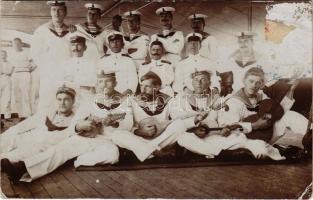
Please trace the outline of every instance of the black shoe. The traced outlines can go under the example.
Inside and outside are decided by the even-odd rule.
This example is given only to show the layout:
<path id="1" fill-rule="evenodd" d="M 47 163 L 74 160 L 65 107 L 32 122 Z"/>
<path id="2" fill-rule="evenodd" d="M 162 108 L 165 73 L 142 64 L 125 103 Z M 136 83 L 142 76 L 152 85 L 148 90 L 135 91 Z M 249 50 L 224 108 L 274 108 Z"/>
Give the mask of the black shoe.
<path id="1" fill-rule="evenodd" d="M 282 156 L 286 157 L 287 160 L 300 160 L 304 158 L 305 157 L 304 152 L 304 150 L 298 147 L 290 145 L 286 147 L 283 147 L 279 145 L 275 144 L 274 147 L 277 148 Z"/>
<path id="2" fill-rule="evenodd" d="M 5 172 L 8 176 L 9 180 L 13 182 L 14 184 L 18 183 L 20 179 L 23 175 L 23 174 L 27 172 L 27 170 L 24 162 L 22 161 L 17 162 L 19 163 L 12 163 L 7 159 L 6 158 L 1 160 L 1 171 Z"/>

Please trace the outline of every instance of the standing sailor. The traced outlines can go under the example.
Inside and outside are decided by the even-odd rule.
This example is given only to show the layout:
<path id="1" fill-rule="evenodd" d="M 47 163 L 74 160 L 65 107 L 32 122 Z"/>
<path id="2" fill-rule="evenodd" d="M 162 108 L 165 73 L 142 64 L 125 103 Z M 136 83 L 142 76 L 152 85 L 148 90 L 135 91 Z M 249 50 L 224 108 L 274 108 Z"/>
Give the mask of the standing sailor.
<path id="1" fill-rule="evenodd" d="M 99 25 L 98 24 L 101 18 L 101 14 L 103 10 L 103 6 L 99 4 L 92 3 L 89 3 L 85 4 L 85 8 L 87 8 L 87 15 L 86 17 L 87 21 L 81 24 L 76 25 L 77 29 L 77 32 L 79 32 L 83 34 L 83 35 L 87 40 L 87 48 L 88 46 L 86 53 L 87 56 L 92 56 L 92 54 L 96 54 L 97 59 L 105 54 L 104 49 L 106 49 L 107 48 L 103 46 L 107 46 L 105 40 L 108 33 L 108 31 L 104 30 L 104 28 Z M 93 49 L 90 48 L 94 46 L 90 44 L 89 43 L 89 42 L 96 45 L 97 49 L 97 52 L 93 52 Z"/>
<path id="2" fill-rule="evenodd" d="M 12 43 L 13 45 L 13 51 L 10 52 L 8 60 L 13 66 L 14 70 L 12 76 L 12 87 L 13 91 L 12 96 L 12 107 L 14 111 L 18 113 L 21 118 L 29 117 L 32 113 L 31 110 L 31 72 L 35 67 L 35 66 L 30 57 L 29 51 L 25 50 L 22 46 L 22 42 L 20 38 L 15 38 Z"/>
<path id="3" fill-rule="evenodd" d="M 40 81 L 38 109 L 39 110 L 50 105 L 54 98 L 53 97 L 57 88 L 57 84 L 63 77 L 63 69 L 60 69 L 63 62 L 70 58 L 70 55 L 68 39 L 70 30 L 70 26 L 66 25 L 64 21 L 67 14 L 67 8 L 65 2 L 59 1 L 48 1 L 47 3 L 50 7 L 51 21 L 48 22 L 42 25 L 35 30 L 32 44 L 31 45 L 31 53 L 35 63 L 38 65 Z"/>
<path id="4" fill-rule="evenodd" d="M 4 118 L 10 118 L 11 116 L 11 92 L 12 87 L 11 76 L 13 72 L 13 66 L 8 62 L 7 57 L 7 52 L 3 50 L 1 50 L 1 54 L 0 73 L 0 105 L 1 115 L 4 114 Z"/>
<path id="5" fill-rule="evenodd" d="M 137 72 L 141 63 L 143 63 L 148 54 L 149 36 L 141 31 L 140 28 L 141 20 L 141 16 L 142 14 L 138 11 L 134 10 L 136 11 L 129 11 L 124 13 L 125 18 L 126 17 L 129 34 L 126 36 L 124 36 L 125 44 L 124 48 L 125 50 L 128 54 L 135 62 L 137 67 Z"/>
<path id="6" fill-rule="evenodd" d="M 106 55 L 99 60 L 98 65 L 98 73 L 100 70 L 111 71 L 116 71 L 117 85 L 115 89 L 122 94 L 126 94 L 135 93 L 138 83 L 137 73 L 136 70 L 136 66 L 134 62 L 128 55 L 122 54 L 122 49 L 124 46 L 124 42 L 122 33 L 118 32 L 112 32 L 108 34 L 107 38 L 110 50 L 111 53 Z"/>
<path id="7" fill-rule="evenodd" d="M 215 76 L 216 66 L 215 62 L 214 62 L 210 60 L 205 57 L 201 56 L 199 51 L 201 46 L 202 36 L 200 33 L 191 33 L 186 36 L 188 58 L 184 59 L 177 63 L 177 65 L 175 73 L 175 80 L 173 85 L 173 89 L 178 93 L 182 93 L 183 92 L 187 93 L 194 90 L 193 89 L 191 75 L 195 70 L 202 71 L 200 70 L 205 70 L 210 71 L 212 76 L 213 86 L 216 86 L 216 82 Z"/>
<path id="8" fill-rule="evenodd" d="M 245 32 L 236 33 L 239 48 L 234 52 L 223 62 L 221 64 L 217 70 L 218 72 L 223 73 L 230 71 L 233 71 L 234 81 L 233 88 L 235 92 L 243 87 L 243 79 L 245 74 L 250 68 L 254 67 L 258 67 L 262 68 L 265 73 L 269 72 L 271 70 L 271 66 L 270 59 L 265 57 L 265 55 L 258 52 L 254 50 L 254 39 L 255 33 L 248 31 L 243 31 Z M 267 73 L 266 78 L 267 80 Z"/>
<path id="9" fill-rule="evenodd" d="M 191 21 L 191 28 L 192 28 L 194 32 L 199 33 L 202 35 L 201 47 L 199 53 L 200 51 L 200 55 L 212 60 L 216 61 L 216 60 L 218 56 L 218 50 L 217 41 L 215 37 L 208 33 L 204 31 L 205 24 L 205 20 L 207 17 L 207 15 L 196 13 L 192 15 L 191 15 L 188 17 Z"/>
<path id="10" fill-rule="evenodd" d="M 151 71 L 158 75 L 160 77 L 162 84 L 160 89 L 160 93 L 161 92 L 168 95 L 172 97 L 174 96 L 174 92 L 171 86 L 174 80 L 174 69 L 172 63 L 163 59 L 162 58 L 164 54 L 165 50 L 163 44 L 159 41 L 153 41 L 150 46 L 150 48 L 151 60 L 148 62 L 142 63 L 139 69 L 138 75 L 139 79 L 140 80 L 142 76 Z"/>
<path id="11" fill-rule="evenodd" d="M 95 91 L 96 81 L 96 61 L 92 60 L 85 56 L 85 52 L 87 47 L 85 38 L 80 36 L 72 36 L 70 39 L 70 48 L 72 52 L 73 57 L 68 60 L 63 64 L 64 68 L 64 81 L 68 81 L 74 83 L 76 88 L 80 88 L 76 91 L 78 92 L 78 97 L 77 99 L 78 103 L 83 100 L 91 100 L 90 98 L 94 95 Z"/>
<path id="12" fill-rule="evenodd" d="M 173 12 L 175 12 L 175 8 L 171 7 L 162 7 L 156 10 L 156 14 L 160 16 L 160 23 L 162 27 L 162 33 L 154 34 L 151 36 L 151 40 L 149 41 L 154 41 L 157 39 L 163 43 L 164 44 L 165 52 L 166 50 L 164 59 L 168 60 L 169 61 L 175 65 L 177 62 L 181 60 L 181 55 L 184 45 L 184 39 L 183 32 L 181 31 L 177 31 L 173 29 L 172 20 L 173 22 Z"/>

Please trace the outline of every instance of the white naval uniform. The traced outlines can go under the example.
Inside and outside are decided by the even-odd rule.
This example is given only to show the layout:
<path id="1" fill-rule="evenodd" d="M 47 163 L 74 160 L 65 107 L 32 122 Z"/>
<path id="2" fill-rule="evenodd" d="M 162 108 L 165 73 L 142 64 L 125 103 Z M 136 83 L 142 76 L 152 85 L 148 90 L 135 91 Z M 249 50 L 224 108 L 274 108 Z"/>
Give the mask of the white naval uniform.
<path id="1" fill-rule="evenodd" d="M 179 135 L 183 133 L 187 128 L 194 126 L 193 120 L 182 120 L 178 119 L 172 121 L 165 129 L 160 135 L 155 138 L 151 139 L 146 139 L 142 137 L 136 135 L 132 132 L 128 131 L 120 131 L 115 133 L 112 137 L 112 141 L 121 148 L 125 148 L 132 151 L 141 162 L 151 157 L 152 153 L 176 142 Z M 133 112 L 135 127 L 138 127 L 138 124 L 143 120 L 152 117 L 159 123 L 169 122 L 169 118 L 170 114 L 169 111 L 171 105 L 170 101 L 166 104 L 158 108 L 156 104 L 151 103 L 146 109 L 146 111 L 140 106 L 138 104 L 135 99 L 131 99 Z"/>
<path id="2" fill-rule="evenodd" d="M 138 50 L 128 55 L 136 62 L 137 71 L 139 70 L 139 66 L 144 62 L 146 57 L 147 57 L 148 52 L 149 40 L 149 36 L 141 31 L 135 34 L 131 34 L 128 36 L 124 36 L 125 45 L 124 46 L 124 50 L 127 55 L 128 53 L 128 49 L 133 48 Z"/>
<path id="3" fill-rule="evenodd" d="M 209 34 L 204 36 L 203 37 L 201 42 L 201 46 L 199 51 L 200 55 L 210 60 L 215 61 L 217 60 L 219 52 L 218 51 L 218 45 L 217 39 L 213 36 Z"/>
<path id="4" fill-rule="evenodd" d="M 212 158 L 218 155 L 223 150 L 234 150 L 240 148 L 245 148 L 251 151 L 255 157 L 261 153 L 265 154 L 269 156 L 273 159 L 278 160 L 282 159 L 278 151 L 273 153 L 269 151 L 274 149 L 267 146 L 265 142 L 260 140 L 251 140 L 247 139 L 243 133 L 237 132 L 233 133 L 227 137 L 220 135 L 219 131 L 212 131 L 204 138 L 200 138 L 193 133 L 186 132 L 179 137 L 177 141 L 179 145 L 193 152 L 207 156 L 208 158 Z M 177 118 L 191 117 L 192 120 L 199 111 L 203 110 L 209 112 L 208 116 L 201 122 L 206 125 L 210 128 L 222 127 L 229 124 L 226 120 L 227 124 L 220 124 L 219 121 L 220 117 L 218 113 L 212 110 L 208 110 L 211 101 L 206 98 L 200 98 L 196 99 L 196 106 L 192 106 L 189 102 L 186 96 L 178 95 L 175 99 L 175 101 L 172 105 L 172 115 L 174 119 Z M 248 131 L 244 125 L 243 130 L 244 132 Z"/>
<path id="5" fill-rule="evenodd" d="M 42 152 L 46 150 L 50 147 L 62 141 L 70 136 L 69 132 L 66 129 L 70 124 L 74 115 L 73 111 L 66 116 L 58 114 L 55 110 L 49 113 L 43 112 L 39 112 L 34 115 L 26 120 L 5 132 L 0 136 L 1 140 L 1 151 L 0 158 L 8 158 L 12 162 L 17 162 L 38 153 Z"/>
<path id="6" fill-rule="evenodd" d="M 19 114 L 19 117 L 27 117 L 31 115 L 32 114 L 31 109 L 32 111 L 31 104 L 31 73 L 32 67 L 31 60 L 29 52 L 25 49 L 23 49 L 23 50 L 19 52 L 14 50 L 8 52 L 8 58 L 9 62 L 13 65 L 14 69 L 12 76 L 12 109 Z"/>
<path id="7" fill-rule="evenodd" d="M 64 80 L 67 81 L 72 82 L 78 90 L 78 94 L 76 100 L 76 101 L 87 100 L 91 100 L 91 98 L 94 94 L 92 92 L 92 87 L 93 89 L 96 85 L 97 79 L 96 73 L 97 74 L 96 64 L 96 60 L 90 60 L 84 56 L 82 57 L 73 57 L 63 63 L 64 73 Z M 88 90 L 84 89 L 81 87 L 87 87 L 90 89 Z"/>
<path id="8" fill-rule="evenodd" d="M 121 93 L 125 92 L 128 89 L 132 90 L 133 93 L 135 93 L 137 88 L 138 83 L 138 79 L 136 70 L 136 66 L 133 60 L 129 57 L 128 56 L 121 53 L 116 53 L 110 52 L 112 53 L 108 55 L 103 57 L 98 61 L 97 65 L 97 69 L 98 71 L 102 70 L 107 71 L 115 71 L 117 83 L 116 90 Z"/>
<path id="9" fill-rule="evenodd" d="M 301 134 L 301 139 L 306 132 L 307 124 L 308 124 L 308 120 L 300 114 L 290 110 L 295 101 L 294 99 L 289 99 L 288 97 L 284 97 L 280 103 L 280 104 L 284 110 L 284 115 L 280 120 L 276 121 L 273 127 L 273 134 L 272 138 L 270 142 L 271 144 L 276 142 L 280 144 L 279 139 L 283 142 L 284 135 L 291 137 L 290 134 L 286 134 L 286 131 L 293 132 L 294 138 L 293 142 L 300 139 L 298 138 Z M 269 98 L 263 93 L 258 93 L 258 102 L 252 102 L 246 99 L 244 103 L 242 99 L 234 96 L 227 101 L 228 108 L 230 109 L 226 112 L 220 112 L 219 114 L 221 115 L 219 119 L 221 124 L 229 124 L 238 122 L 247 117 L 257 113 L 254 111 L 249 111 L 247 108 L 247 104 L 254 108 L 259 101 Z M 247 131 L 245 134 L 249 134 L 252 130 L 252 126 L 250 122 L 241 122 L 241 125 L 244 126 Z"/>
<path id="10" fill-rule="evenodd" d="M 162 43 L 165 49 L 166 53 L 164 57 L 164 59 L 169 61 L 173 63 L 175 67 L 175 65 L 176 63 L 181 60 L 181 54 L 184 47 L 184 38 L 183 33 L 184 32 L 180 31 L 171 30 L 168 34 L 164 35 L 163 33 L 158 34 L 154 34 L 152 35 L 150 40 L 150 44 L 157 39 Z"/>
<path id="11" fill-rule="evenodd" d="M 195 55 L 190 54 L 188 57 L 182 60 L 176 64 L 175 73 L 175 80 L 173 84 L 173 88 L 175 92 L 180 93 L 182 93 L 184 88 L 186 87 L 192 91 L 194 90 L 193 86 L 192 85 L 192 81 L 191 74 L 195 72 L 195 70 L 200 71 L 204 70 L 209 71 L 212 73 L 211 80 L 211 85 L 212 87 L 216 87 L 217 82 L 216 73 L 217 64 L 214 62 L 204 57 L 199 54 Z"/>
<path id="12" fill-rule="evenodd" d="M 116 130 L 130 130 L 133 124 L 133 117 L 128 104 L 128 98 L 115 108 L 101 109 L 94 103 L 86 103 L 85 105 L 81 105 L 74 118 L 72 124 L 68 129 L 72 134 L 70 137 L 51 147 L 45 151 L 22 160 L 24 161 L 28 172 L 20 180 L 28 182 L 41 177 L 53 171 L 70 159 L 77 157 L 77 159 L 74 163 L 75 168 L 82 165 L 91 166 L 99 163 L 104 164 L 113 164 L 119 161 L 119 151 L 117 146 L 112 143 L 111 139 L 111 135 L 114 135 Z M 108 127 L 103 127 L 101 130 L 101 134 L 93 138 L 82 137 L 75 133 L 75 126 L 77 122 L 89 116 L 104 118 L 110 113 L 121 113 L 126 112 L 125 118 L 118 120 L 119 124 L 118 128 Z"/>
<path id="13" fill-rule="evenodd" d="M 102 29 L 104 28 L 98 27 L 101 28 L 98 33 L 93 33 L 87 30 L 86 23 L 83 24 L 79 24 L 75 25 L 77 29 L 77 32 L 80 33 L 83 37 L 87 39 L 86 41 L 87 47 L 85 54 L 86 57 L 93 58 L 98 58 L 102 57 L 105 53 L 103 47 L 105 44 L 107 47 L 106 41 L 107 33 L 108 35 L 109 31 Z M 94 52 L 94 45 L 96 46 L 97 52 Z"/>
<path id="14" fill-rule="evenodd" d="M 161 88 L 160 91 L 161 92 L 168 95 L 172 97 L 174 96 L 174 92 L 171 85 L 173 83 L 174 79 L 174 70 L 172 64 L 168 61 L 163 60 L 159 59 L 161 60 L 151 60 L 151 62 L 149 63 L 143 63 L 141 64 L 138 72 L 139 82 L 140 82 L 141 77 L 147 73 L 147 72 L 151 71 L 158 75 L 160 78 L 162 82 Z"/>
<path id="15" fill-rule="evenodd" d="M 71 54 L 69 44 L 69 32 L 64 30 L 60 37 L 55 31 L 51 29 L 51 21 L 42 25 L 35 30 L 33 40 L 31 46 L 31 54 L 33 59 L 35 63 L 38 67 L 40 80 L 38 110 L 44 109 L 44 107 L 48 107 L 53 102 L 55 93 L 57 89 L 58 85 L 57 85 L 63 78 L 63 74 L 62 63 L 69 59 Z"/>
<path id="16" fill-rule="evenodd" d="M 11 77 L 13 70 L 13 66 L 8 62 L 1 62 L 0 65 L 0 106 L 1 114 L 5 114 L 5 118 L 10 118 L 11 114 L 11 96 L 12 86 Z"/>
<path id="17" fill-rule="evenodd" d="M 221 62 L 216 70 L 221 73 L 229 71 L 233 71 L 233 92 L 236 92 L 243 87 L 243 81 L 245 73 L 251 68 L 254 67 L 261 67 L 261 68 L 265 73 L 265 82 L 272 80 L 271 75 L 272 77 L 271 73 L 273 70 L 272 66 L 271 59 L 267 58 L 267 56 L 259 53 L 258 52 L 254 52 L 254 56 L 255 58 L 250 60 L 244 61 L 241 60 L 239 50 L 238 50 L 233 53 L 226 59 Z"/>

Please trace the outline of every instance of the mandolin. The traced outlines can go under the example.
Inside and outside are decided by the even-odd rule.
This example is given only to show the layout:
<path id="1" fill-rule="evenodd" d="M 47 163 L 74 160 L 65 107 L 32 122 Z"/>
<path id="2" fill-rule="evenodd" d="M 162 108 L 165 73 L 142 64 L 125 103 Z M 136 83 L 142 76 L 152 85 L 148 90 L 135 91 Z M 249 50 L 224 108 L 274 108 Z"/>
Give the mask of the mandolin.
<path id="1" fill-rule="evenodd" d="M 114 128 L 116 128 L 119 126 L 119 122 L 116 120 L 120 120 L 125 118 L 126 114 L 126 113 L 111 113 L 107 115 L 107 117 L 102 118 L 94 116 L 91 115 L 86 118 L 86 120 L 92 121 L 96 128 L 90 131 L 90 135 L 97 135 L 101 134 L 101 130 L 103 126 L 110 126 Z"/>

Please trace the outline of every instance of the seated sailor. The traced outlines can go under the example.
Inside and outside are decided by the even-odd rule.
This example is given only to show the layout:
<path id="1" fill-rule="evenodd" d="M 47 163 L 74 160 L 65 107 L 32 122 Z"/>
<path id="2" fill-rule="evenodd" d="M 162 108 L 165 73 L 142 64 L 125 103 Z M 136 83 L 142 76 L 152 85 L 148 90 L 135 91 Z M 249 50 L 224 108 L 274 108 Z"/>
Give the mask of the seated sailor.
<path id="1" fill-rule="evenodd" d="M 53 107 L 53 109 L 47 110 L 43 110 L 37 113 L 33 116 L 10 128 L 2 134 L 0 135 L 1 143 L 1 158 L 8 158 L 14 162 L 20 160 L 20 159 L 47 148 L 68 136 L 67 132 L 63 131 L 69 126 L 74 115 L 73 109 L 75 101 L 75 97 L 76 93 L 74 89 L 65 85 L 63 85 L 57 89 L 56 96 L 57 108 Z"/>
<path id="2" fill-rule="evenodd" d="M 112 135 L 112 141 L 121 148 L 125 148 L 133 152 L 141 162 L 152 157 L 166 147 L 175 143 L 179 135 L 185 132 L 186 128 L 194 126 L 194 119 L 182 120 L 179 119 L 175 120 L 170 120 L 170 112 L 171 100 L 172 98 L 165 94 L 160 92 L 160 90 L 162 83 L 159 76 L 152 72 L 149 72 L 141 77 L 140 94 L 131 99 L 131 101 L 134 117 L 134 128 L 133 132 L 125 131 L 119 131 Z"/>
<path id="3" fill-rule="evenodd" d="M 119 156 L 119 152 L 117 146 L 112 143 L 110 136 L 116 129 L 130 130 L 133 124 L 132 121 L 133 117 L 127 103 L 130 101 L 114 89 L 116 85 L 115 73 L 104 73 L 103 71 L 98 75 L 97 82 L 97 92 L 94 102 L 86 102 L 80 106 L 68 129 L 71 135 L 67 138 L 45 150 L 36 154 L 30 156 L 16 163 L 12 163 L 8 160 L 2 160 L 1 165 L 4 170 L 14 182 L 20 181 L 31 181 L 47 174 L 53 171 L 67 161 L 76 157 L 78 157 L 74 163 L 75 167 L 82 165 L 86 165 L 91 166 L 99 163 L 108 164 L 112 164 L 118 162 Z"/>
<path id="4" fill-rule="evenodd" d="M 171 107 L 172 109 L 171 116 L 175 119 L 180 118 L 193 117 L 197 115 L 202 116 L 195 126 L 187 130 L 180 136 L 177 141 L 179 145 L 195 153 L 202 154 L 209 158 L 212 158 L 220 154 L 221 150 L 232 150 L 240 148 L 244 148 L 250 150 L 257 159 L 263 155 L 268 156 L 274 159 L 281 159 L 277 149 L 273 155 L 267 151 L 266 143 L 262 141 L 257 141 L 247 140 L 244 134 L 240 133 L 234 134 L 228 134 L 226 130 L 241 128 L 238 126 L 233 126 L 230 124 L 220 124 L 218 118 L 220 117 L 218 112 L 215 111 L 212 106 L 219 96 L 217 90 L 210 90 L 210 80 L 211 74 L 207 71 L 197 71 L 192 74 L 192 82 L 194 89 L 193 93 L 177 95 L 174 102 Z M 256 144 L 260 142 L 258 149 L 254 148 L 254 144 Z"/>

